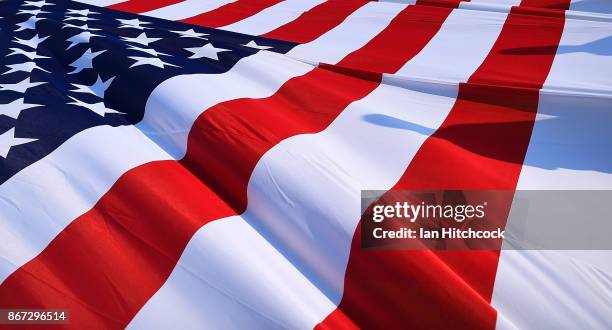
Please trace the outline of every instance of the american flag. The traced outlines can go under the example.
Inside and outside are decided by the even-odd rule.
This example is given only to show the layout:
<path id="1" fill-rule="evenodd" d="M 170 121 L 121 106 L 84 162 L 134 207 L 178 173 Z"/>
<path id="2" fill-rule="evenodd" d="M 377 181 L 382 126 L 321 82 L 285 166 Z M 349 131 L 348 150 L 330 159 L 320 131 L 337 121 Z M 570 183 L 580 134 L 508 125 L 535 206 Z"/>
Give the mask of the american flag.
<path id="1" fill-rule="evenodd" d="M 51 0 L 29 1 L 7 0 L 0 2 L 0 309 L 68 309 L 71 322 L 44 326 L 83 329 L 143 329 L 349 329 L 612 329 L 612 253 L 608 251 L 445 251 L 363 250 L 360 245 L 360 191 L 370 189 L 611 190 L 612 182 L 612 5 L 608 0 L 421 0 L 415 1 L 317 0 Z"/>

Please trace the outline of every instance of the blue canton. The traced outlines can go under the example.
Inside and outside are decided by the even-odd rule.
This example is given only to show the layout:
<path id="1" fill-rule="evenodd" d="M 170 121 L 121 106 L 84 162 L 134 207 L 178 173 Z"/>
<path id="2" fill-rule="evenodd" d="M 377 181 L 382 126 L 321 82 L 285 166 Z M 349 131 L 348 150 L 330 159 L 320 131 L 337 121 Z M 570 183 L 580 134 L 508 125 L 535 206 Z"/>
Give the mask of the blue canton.
<path id="1" fill-rule="evenodd" d="M 0 2 L 0 103 L 0 183 L 4 182 L 19 171 L 47 155 L 75 134 L 92 127 L 102 125 L 133 125 L 143 118 L 146 100 L 155 87 L 165 80 L 180 74 L 203 73 L 218 74 L 228 71 L 241 59 L 263 50 L 285 53 L 296 45 L 287 42 L 245 35 L 119 12 L 69 1 L 55 0 Z M 204 93 L 207 86 L 201 86 Z"/>

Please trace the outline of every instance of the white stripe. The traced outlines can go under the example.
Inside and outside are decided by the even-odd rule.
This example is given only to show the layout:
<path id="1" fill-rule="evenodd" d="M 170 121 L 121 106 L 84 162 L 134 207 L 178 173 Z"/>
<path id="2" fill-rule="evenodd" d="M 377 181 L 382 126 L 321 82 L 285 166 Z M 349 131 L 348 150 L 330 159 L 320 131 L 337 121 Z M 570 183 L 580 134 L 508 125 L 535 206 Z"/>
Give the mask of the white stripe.
<path id="1" fill-rule="evenodd" d="M 575 95 L 598 95 L 612 97 L 612 21 L 604 22 L 570 19 L 566 19 L 563 34 L 549 75 L 544 86 L 544 90 Z"/>
<path id="2" fill-rule="evenodd" d="M 309 43 L 297 46 L 287 53 L 288 56 L 313 63 L 322 63 L 334 64 L 338 62 L 348 54 L 362 47 L 379 33 L 385 29 L 397 14 L 407 7 L 401 4 L 370 2 L 355 11 L 350 15 L 339 25 L 324 34 L 315 40 Z"/>
<path id="3" fill-rule="evenodd" d="M 612 115 L 610 106 L 612 99 L 612 41 L 612 24 L 580 20 L 567 19 L 558 50 L 540 97 L 538 115 L 541 119 L 536 121 L 517 189 L 541 190 L 548 189 L 559 190 L 612 189 L 612 133 L 610 126 Z M 612 285 L 612 251 L 519 251 L 505 250 L 501 253 L 491 305 L 498 310 L 498 329 L 529 328 L 599 329 L 612 328 Z"/>
<path id="4" fill-rule="evenodd" d="M 455 9 L 444 22 L 439 33 L 430 41 L 429 45 L 399 70 L 396 74 L 402 76 L 410 76 L 411 78 L 432 79 L 437 81 L 454 83 L 463 82 L 480 66 L 488 54 L 489 50 L 495 42 L 502 29 L 507 16 L 508 7 L 505 12 L 478 11 L 461 9 Z"/>
<path id="5" fill-rule="evenodd" d="M 172 305 L 172 310 L 166 310 L 166 305 L 149 304 L 128 326 L 134 329 L 302 329 L 306 325 L 315 323 L 320 316 L 334 307 L 332 303 L 268 242 L 247 223 L 239 217 L 233 217 L 213 222 L 200 229 L 181 258 L 180 264 L 173 273 L 163 292 L 165 302 Z M 152 314 L 154 319 L 144 317 Z"/>
<path id="6" fill-rule="evenodd" d="M 185 152 L 188 133 L 194 121 L 200 113 L 216 103 L 241 97 L 265 97 L 273 94 L 288 79 L 306 73 L 311 67 L 276 53 L 261 52 L 238 62 L 234 68 L 227 73 L 215 75 L 203 74 L 179 76 L 167 80 L 154 90 L 147 104 L 144 120 L 136 126 L 112 127 L 100 126 L 80 132 L 44 158 L 21 171 L 0 186 L 0 278 L 0 283 L 11 273 L 41 252 L 53 238 L 77 217 L 89 210 L 123 173 L 137 166 L 155 160 L 182 158 Z M 199 93 L 203 85 L 207 87 L 207 93 Z M 192 88 L 197 88 L 198 92 L 193 94 Z"/>
<path id="7" fill-rule="evenodd" d="M 222 6 L 237 1 L 235 0 L 188 0 L 143 13 L 142 15 L 150 16 L 170 20 L 179 20 L 195 16 L 207 12 L 211 11 Z"/>
<path id="8" fill-rule="evenodd" d="M 285 0 L 263 10 L 255 15 L 235 23 L 222 27 L 223 31 L 224 30 L 253 35 L 259 35 L 264 34 L 277 28 L 296 19 L 304 12 L 324 2 L 324 0 Z"/>
<path id="9" fill-rule="evenodd" d="M 609 0 L 572 0 L 571 3 L 570 10 L 575 11 L 594 13 L 612 14 L 612 6 Z"/>
<path id="10" fill-rule="evenodd" d="M 231 233 L 232 222 L 241 221 L 249 223 L 274 249 L 260 249 L 255 245 L 249 245 L 249 238 L 243 240 L 244 250 L 253 250 L 247 257 L 233 254 L 231 244 L 215 246 L 213 252 L 202 249 L 216 235 L 207 232 L 209 224 L 200 229 L 189 243 L 167 282 L 145 305 L 130 324 L 135 328 L 150 328 L 160 324 L 181 324 L 182 328 L 200 328 L 203 323 L 212 328 L 240 328 L 247 324 L 249 328 L 269 328 L 273 319 L 279 327 L 304 329 L 311 328 L 327 316 L 342 297 L 345 270 L 360 210 L 360 189 L 390 189 L 399 179 L 425 139 L 440 125 L 454 104 L 459 84 L 423 83 L 403 77 L 385 76 L 384 83 L 363 99 L 350 104 L 330 126 L 320 133 L 294 136 L 281 142 L 265 154 L 257 164 L 248 186 L 248 208 L 242 216 L 216 220 L 214 232 Z M 257 260 L 265 260 L 274 265 L 284 263 L 283 258 L 299 270 L 299 274 L 287 271 L 280 277 L 262 273 Z M 310 306 L 303 315 L 301 303 L 285 291 L 288 286 L 290 291 L 302 293 L 309 300 L 318 298 L 322 306 Z M 462 56 L 484 58 L 479 52 L 487 53 L 495 40 L 484 38 L 489 47 L 473 46 L 471 52 L 460 52 Z M 231 263 L 235 268 L 217 267 L 209 254 L 217 256 L 216 263 Z M 226 306 L 231 306 L 231 320 L 221 319 L 218 314 L 225 313 Z M 223 296 L 211 293 L 212 287 L 221 292 L 233 292 Z M 441 48 L 444 44 L 436 43 L 426 46 Z M 439 33 L 453 33 L 444 27 Z M 466 80 L 471 73 L 466 72 L 462 80 Z M 198 271 L 205 267 L 216 271 Z M 325 297 L 334 303 L 331 307 Z M 244 286 L 246 280 L 252 285 Z M 263 301 L 262 305 L 253 302 Z"/>
<path id="11" fill-rule="evenodd" d="M 541 94 L 538 115 L 548 119 L 536 121 L 517 189 L 612 189 L 612 140 L 610 103 L 612 99 L 612 23 L 593 22 L 580 20 L 566 20 L 564 30 L 557 53 Z"/>
<path id="12" fill-rule="evenodd" d="M 492 304 L 498 310 L 498 320 L 497 329 L 612 329 L 612 290 L 610 286 L 610 277 L 612 273 L 612 251 L 562 251 L 504 250 L 501 254 L 496 280 Z"/>
<path id="13" fill-rule="evenodd" d="M 77 2 L 100 7 L 104 7 L 109 6 L 126 1 L 127 0 L 74 0 Z"/>

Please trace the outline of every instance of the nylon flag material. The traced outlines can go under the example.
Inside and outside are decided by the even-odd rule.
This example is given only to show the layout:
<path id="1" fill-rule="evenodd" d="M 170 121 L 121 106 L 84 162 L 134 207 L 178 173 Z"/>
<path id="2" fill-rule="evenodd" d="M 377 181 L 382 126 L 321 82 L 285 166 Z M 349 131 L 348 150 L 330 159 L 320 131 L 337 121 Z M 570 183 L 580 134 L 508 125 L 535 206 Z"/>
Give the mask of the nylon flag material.
<path id="1" fill-rule="evenodd" d="M 0 0 L 0 312 L 66 310 L 68 322 L 0 323 L 0 328 L 169 329 L 612 329 L 612 253 L 608 250 L 369 250 L 361 247 L 361 190 L 611 190 L 612 180 L 612 2 L 601 0 L 421 0 L 415 1 L 317 0 L 50 0 L 30 1 Z"/>

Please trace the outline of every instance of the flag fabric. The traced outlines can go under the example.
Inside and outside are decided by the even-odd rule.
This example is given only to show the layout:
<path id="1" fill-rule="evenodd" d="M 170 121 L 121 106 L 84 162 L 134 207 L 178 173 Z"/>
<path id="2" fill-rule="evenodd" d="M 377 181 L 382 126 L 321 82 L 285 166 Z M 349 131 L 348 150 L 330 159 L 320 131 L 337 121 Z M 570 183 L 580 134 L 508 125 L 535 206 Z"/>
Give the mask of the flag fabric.
<path id="1" fill-rule="evenodd" d="M 378 2 L 361 0 L 138 0 L 26 1 L 0 1 L 0 302 L 0 309 L 67 309 L 71 323 L 51 326 L 93 329 L 135 328 L 340 329 L 350 328 L 421 329 L 599 329 L 612 328 L 612 253 L 608 251 L 373 251 L 360 248 L 360 191 L 369 189 L 612 190 L 612 3 L 600 0 L 431 0 Z"/>

